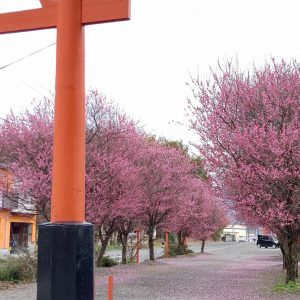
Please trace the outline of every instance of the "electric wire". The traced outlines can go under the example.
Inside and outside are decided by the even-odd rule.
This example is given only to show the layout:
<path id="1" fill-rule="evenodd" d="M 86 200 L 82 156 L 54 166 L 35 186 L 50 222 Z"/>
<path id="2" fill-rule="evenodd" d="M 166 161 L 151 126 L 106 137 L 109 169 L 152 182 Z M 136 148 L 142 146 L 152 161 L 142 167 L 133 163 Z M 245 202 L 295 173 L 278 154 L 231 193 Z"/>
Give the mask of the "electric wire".
<path id="1" fill-rule="evenodd" d="M 0 67 L 0 70 L 2 70 L 17 63 L 38 53 L 42 51 L 47 49 L 56 44 L 55 42 L 28 54 L 22 57 L 7 64 Z M 12 72 L 8 72 L 21 82 L 28 87 L 37 93 L 46 98 L 49 98 L 39 91 L 34 87 L 26 81 L 15 74 L 12 73 Z M 49 93 L 49 90 L 46 91 Z M 47 89 L 43 87 L 45 90 Z"/>
<path id="2" fill-rule="evenodd" d="M 14 64 L 23 60 L 40 52 L 47 49 L 56 44 L 56 42 L 52 43 L 31 53 L 11 62 L 5 65 L 0 67 L 0 70 L 4 69 Z"/>
<path id="3" fill-rule="evenodd" d="M 9 72 L 9 73 L 26 86 L 31 89 L 35 92 L 41 96 L 47 98 L 45 99 L 49 99 L 53 98 L 51 95 L 50 97 L 45 95 L 44 93 L 40 91 L 27 81 L 26 81 L 15 74 L 11 72 Z M 46 91 L 50 94 L 49 90 Z M 44 89 L 46 90 L 45 87 Z"/>

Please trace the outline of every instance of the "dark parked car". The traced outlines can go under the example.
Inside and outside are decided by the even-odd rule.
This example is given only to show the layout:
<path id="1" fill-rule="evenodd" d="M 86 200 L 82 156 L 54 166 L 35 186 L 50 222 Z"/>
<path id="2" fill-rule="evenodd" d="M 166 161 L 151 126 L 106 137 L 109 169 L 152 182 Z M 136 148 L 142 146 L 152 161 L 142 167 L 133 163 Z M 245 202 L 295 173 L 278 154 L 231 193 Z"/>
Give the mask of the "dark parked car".
<path id="1" fill-rule="evenodd" d="M 263 247 L 267 248 L 270 247 L 278 248 L 279 247 L 279 243 L 278 242 L 273 236 L 269 235 L 258 235 L 258 237 L 256 245 L 260 247 L 260 248 Z"/>

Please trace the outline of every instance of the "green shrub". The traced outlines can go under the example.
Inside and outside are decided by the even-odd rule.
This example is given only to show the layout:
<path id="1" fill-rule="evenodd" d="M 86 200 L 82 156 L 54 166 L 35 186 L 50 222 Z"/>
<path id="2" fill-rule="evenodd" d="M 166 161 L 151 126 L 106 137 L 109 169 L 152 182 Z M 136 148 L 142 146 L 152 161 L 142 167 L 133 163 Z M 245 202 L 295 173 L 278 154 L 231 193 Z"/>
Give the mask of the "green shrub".
<path id="1" fill-rule="evenodd" d="M 119 264 L 117 263 L 119 262 L 117 262 L 112 258 L 108 256 L 103 256 L 103 258 L 102 258 L 100 266 L 103 267 L 111 267 Z"/>
<path id="2" fill-rule="evenodd" d="M 0 265 L 0 281 L 7 281 L 18 282 L 20 281 L 27 282 L 35 280 L 36 276 L 36 272 L 37 264 L 36 258 L 34 257 L 33 257 L 22 256 L 17 258 L 11 257 L 4 260 L 1 260 Z"/>
<path id="3" fill-rule="evenodd" d="M 175 243 L 169 243 L 168 254 L 170 257 L 178 255 L 182 255 L 194 253 L 193 250 L 189 249 L 188 250 L 188 246 L 185 245 L 181 250 L 183 251 L 180 251 L 177 244 Z"/>
<path id="4" fill-rule="evenodd" d="M 191 249 L 190 249 L 187 247 L 185 251 L 185 254 L 192 254 L 195 252 Z"/>
<path id="5" fill-rule="evenodd" d="M 187 245 L 182 245 L 180 249 L 179 249 L 177 245 L 177 249 L 176 252 L 177 250 L 177 255 L 184 255 L 194 253 L 193 250 L 189 249 Z"/>
<path id="6" fill-rule="evenodd" d="M 178 248 L 176 244 L 174 243 L 169 243 L 168 252 L 168 256 L 170 257 L 178 255 Z"/>

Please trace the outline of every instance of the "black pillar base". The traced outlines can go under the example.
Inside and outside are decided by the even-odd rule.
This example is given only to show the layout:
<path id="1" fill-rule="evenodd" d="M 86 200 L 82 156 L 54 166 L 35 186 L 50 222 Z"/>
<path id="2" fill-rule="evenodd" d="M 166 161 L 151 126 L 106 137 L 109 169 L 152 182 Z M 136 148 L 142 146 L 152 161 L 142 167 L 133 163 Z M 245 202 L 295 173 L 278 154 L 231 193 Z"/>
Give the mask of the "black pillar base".
<path id="1" fill-rule="evenodd" d="M 38 245 L 38 262 L 37 285 L 37 300 L 90 300 L 94 299 L 94 229 L 92 224 L 88 223 L 64 223 L 60 224 L 52 223 L 46 223 L 39 226 Z"/>

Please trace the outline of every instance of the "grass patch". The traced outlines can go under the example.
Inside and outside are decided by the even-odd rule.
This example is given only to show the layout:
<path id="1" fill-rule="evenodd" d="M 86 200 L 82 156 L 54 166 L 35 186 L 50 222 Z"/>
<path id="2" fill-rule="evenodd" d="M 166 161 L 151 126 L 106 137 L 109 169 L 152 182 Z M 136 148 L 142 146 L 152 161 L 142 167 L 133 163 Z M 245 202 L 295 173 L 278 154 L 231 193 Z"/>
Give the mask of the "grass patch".
<path id="1" fill-rule="evenodd" d="M 290 281 L 286 284 L 277 284 L 273 289 L 274 292 L 279 293 L 300 293 L 300 285 L 299 283 Z"/>
<path id="2" fill-rule="evenodd" d="M 120 245 L 108 245 L 106 249 L 106 251 L 107 251 L 122 250 L 122 246 Z"/>

